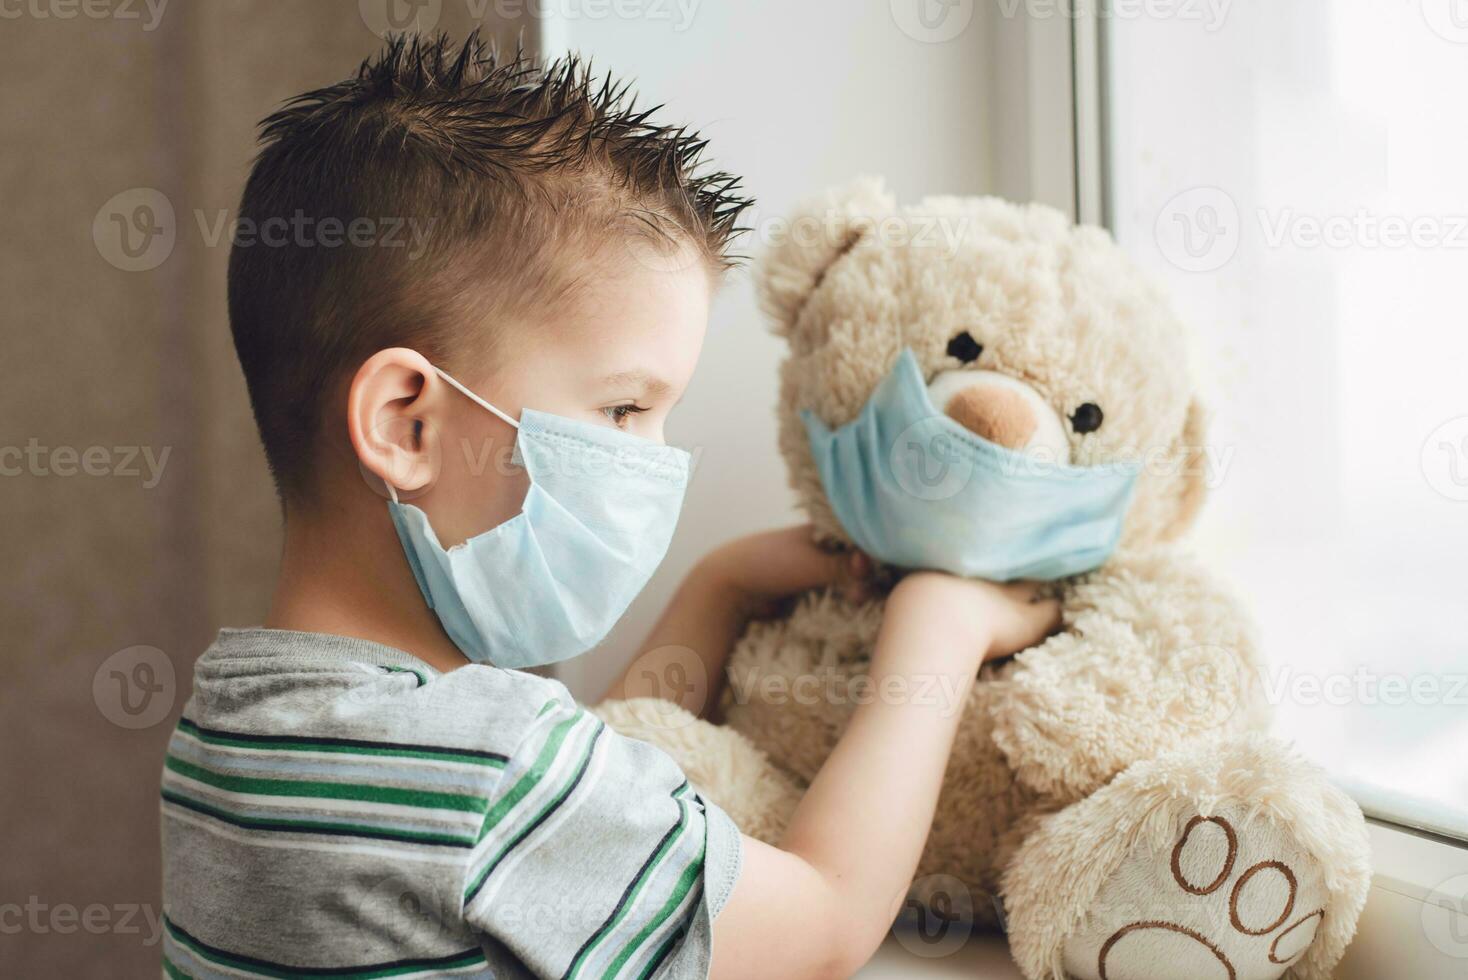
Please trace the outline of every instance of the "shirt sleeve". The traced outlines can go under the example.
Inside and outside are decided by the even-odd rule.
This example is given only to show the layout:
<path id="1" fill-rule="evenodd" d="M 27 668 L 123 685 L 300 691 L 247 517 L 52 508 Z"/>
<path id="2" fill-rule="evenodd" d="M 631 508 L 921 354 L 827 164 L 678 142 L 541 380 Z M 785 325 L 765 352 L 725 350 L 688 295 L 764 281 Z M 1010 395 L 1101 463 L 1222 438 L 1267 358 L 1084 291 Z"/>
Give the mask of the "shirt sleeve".
<path id="1" fill-rule="evenodd" d="M 727 814 L 700 796 L 670 757 L 649 744 L 619 735 L 565 696 L 549 701 L 507 762 L 487 807 L 480 839 L 469 857 L 464 889 L 464 917 L 508 952 L 534 977 L 561 979 L 706 978 L 712 956 L 712 923 L 731 891 L 740 866 L 740 834 Z"/>

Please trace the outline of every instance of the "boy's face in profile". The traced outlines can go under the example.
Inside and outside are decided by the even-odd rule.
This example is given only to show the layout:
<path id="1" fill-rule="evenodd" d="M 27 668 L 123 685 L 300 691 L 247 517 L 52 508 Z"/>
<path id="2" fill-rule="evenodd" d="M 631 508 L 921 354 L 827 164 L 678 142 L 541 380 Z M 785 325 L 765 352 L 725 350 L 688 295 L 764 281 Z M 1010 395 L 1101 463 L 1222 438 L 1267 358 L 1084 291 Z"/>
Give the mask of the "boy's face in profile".
<path id="1" fill-rule="evenodd" d="M 532 310 L 519 322 L 488 326 L 496 336 L 485 364 L 463 366 L 455 376 L 479 396 L 516 419 L 526 408 L 582 422 L 615 428 L 647 440 L 663 443 L 665 421 L 689 384 L 701 350 L 707 326 L 713 279 L 706 261 L 691 255 L 668 255 L 664 260 L 639 251 L 589 266 L 588 276 L 563 310 L 540 317 Z M 398 472 L 410 467 L 424 484 L 404 496 L 426 512 L 444 547 L 450 547 L 508 521 L 519 512 L 529 483 L 523 470 L 509 463 L 515 435 L 512 427 L 436 378 L 437 395 L 418 399 L 417 411 L 399 413 L 401 399 L 390 398 L 371 411 L 380 429 L 402 447 L 415 446 L 412 463 L 398 462 Z M 424 422 L 417 441 L 404 438 L 413 427 L 408 417 Z M 385 399 L 377 387 L 369 402 Z M 363 385 L 366 366 L 352 387 Z"/>

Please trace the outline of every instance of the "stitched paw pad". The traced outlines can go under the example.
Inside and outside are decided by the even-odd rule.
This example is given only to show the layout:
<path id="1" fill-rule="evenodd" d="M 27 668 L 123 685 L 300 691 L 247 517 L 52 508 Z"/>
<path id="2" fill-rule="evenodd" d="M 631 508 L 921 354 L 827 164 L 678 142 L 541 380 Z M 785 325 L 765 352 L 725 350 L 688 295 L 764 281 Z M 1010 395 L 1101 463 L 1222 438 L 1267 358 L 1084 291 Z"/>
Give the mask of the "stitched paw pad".
<path id="1" fill-rule="evenodd" d="M 1183 977 L 1204 980 L 1276 980 L 1308 949 L 1323 918 L 1327 893 L 1318 863 L 1303 850 L 1285 828 L 1259 818 L 1249 822 L 1236 813 L 1193 817 L 1180 827 L 1170 849 L 1137 848 L 1100 890 L 1095 909 L 1082 929 L 1065 944 L 1065 967 L 1072 976 L 1109 980 L 1168 980 Z"/>

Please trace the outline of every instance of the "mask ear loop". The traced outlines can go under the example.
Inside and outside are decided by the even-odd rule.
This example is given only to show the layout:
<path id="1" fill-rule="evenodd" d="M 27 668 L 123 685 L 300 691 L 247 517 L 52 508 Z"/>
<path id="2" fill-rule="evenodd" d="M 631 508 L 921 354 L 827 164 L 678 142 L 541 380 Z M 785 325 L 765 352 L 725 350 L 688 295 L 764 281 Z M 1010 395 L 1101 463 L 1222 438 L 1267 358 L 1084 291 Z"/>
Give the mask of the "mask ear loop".
<path id="1" fill-rule="evenodd" d="M 519 422 L 485 400 L 438 367 L 434 365 L 434 370 L 443 380 L 480 406 L 493 414 L 514 428 L 518 430 Z"/>
<path id="2" fill-rule="evenodd" d="M 434 366 L 434 370 L 439 377 L 480 406 L 493 414 L 517 430 L 520 426 L 519 422 L 475 393 L 439 367 Z M 396 489 L 391 482 L 384 481 L 389 492 L 391 501 L 396 504 L 399 500 Z"/>

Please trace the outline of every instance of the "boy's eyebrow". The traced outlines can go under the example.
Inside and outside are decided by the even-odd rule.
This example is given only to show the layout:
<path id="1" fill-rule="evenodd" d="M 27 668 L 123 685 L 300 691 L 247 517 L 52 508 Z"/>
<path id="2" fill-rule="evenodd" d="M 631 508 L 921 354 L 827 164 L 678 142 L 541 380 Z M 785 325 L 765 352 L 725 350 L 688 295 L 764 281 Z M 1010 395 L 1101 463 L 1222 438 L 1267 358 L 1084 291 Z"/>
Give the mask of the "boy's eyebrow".
<path id="1" fill-rule="evenodd" d="M 636 385 L 646 394 L 655 395 L 665 394 L 671 391 L 671 385 L 667 382 L 639 370 L 634 370 L 615 373 L 606 377 L 603 382 L 610 386 Z"/>

